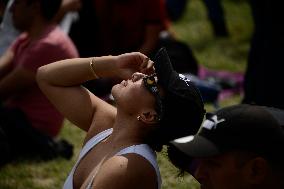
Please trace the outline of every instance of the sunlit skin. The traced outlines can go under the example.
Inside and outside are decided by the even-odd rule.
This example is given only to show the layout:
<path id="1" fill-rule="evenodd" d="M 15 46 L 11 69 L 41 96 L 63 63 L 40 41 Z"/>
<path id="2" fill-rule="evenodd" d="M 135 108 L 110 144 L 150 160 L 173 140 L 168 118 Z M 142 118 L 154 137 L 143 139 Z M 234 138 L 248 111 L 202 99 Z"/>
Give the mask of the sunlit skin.
<path id="1" fill-rule="evenodd" d="M 149 109 L 154 109 L 155 107 L 155 102 L 156 100 L 154 96 L 144 85 L 142 80 L 146 75 L 142 73 L 138 72 L 134 73 L 130 79 L 126 80 L 124 80 L 120 83 L 116 85 L 112 88 L 112 94 L 117 104 L 117 106 L 123 106 L 123 109 L 128 110 L 130 113 L 135 111 L 134 110 L 134 109 L 140 106 L 148 106 Z M 132 104 L 132 106 L 129 105 Z"/>

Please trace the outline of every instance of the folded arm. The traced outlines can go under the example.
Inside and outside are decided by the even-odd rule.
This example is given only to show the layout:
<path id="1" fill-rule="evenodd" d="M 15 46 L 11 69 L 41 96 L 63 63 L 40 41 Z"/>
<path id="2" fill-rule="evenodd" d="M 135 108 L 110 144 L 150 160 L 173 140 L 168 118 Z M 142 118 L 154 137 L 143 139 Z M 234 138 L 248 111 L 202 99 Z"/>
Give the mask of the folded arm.
<path id="1" fill-rule="evenodd" d="M 35 78 L 35 73 L 21 66 L 19 66 L 15 68 L 13 68 L 12 61 L 14 57 L 14 53 L 10 50 L 7 50 L 0 58 L 0 101 L 4 102 L 7 98 L 11 97 L 20 93 L 20 92 L 25 90 L 36 83 Z"/>

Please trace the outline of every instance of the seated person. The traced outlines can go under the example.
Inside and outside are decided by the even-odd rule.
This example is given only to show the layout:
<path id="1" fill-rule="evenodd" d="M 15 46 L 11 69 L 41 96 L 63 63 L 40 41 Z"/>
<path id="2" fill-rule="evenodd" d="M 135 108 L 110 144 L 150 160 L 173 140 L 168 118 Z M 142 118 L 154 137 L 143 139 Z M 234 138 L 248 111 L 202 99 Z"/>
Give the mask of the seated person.
<path id="1" fill-rule="evenodd" d="M 33 157 L 37 155 L 48 159 L 62 155 L 67 158 L 72 157 L 72 148 L 68 145 L 68 150 L 66 155 L 56 150 L 62 149 L 62 146 L 57 146 L 57 137 L 63 125 L 64 118 L 53 106 L 38 87 L 35 79 L 37 68 L 41 66 L 58 60 L 70 58 L 78 57 L 78 53 L 74 45 L 68 36 L 55 24 L 51 21 L 61 5 L 61 0 L 15 0 L 11 7 L 13 24 L 22 34 L 17 38 L 0 59 L 0 128 L 1 136 L 0 141 L 4 143 L 3 148 L 0 149 L 3 154 L 0 159 L 0 163 L 4 163 L 18 157 L 25 155 Z M 65 142 L 58 144 L 66 144 Z"/>
<path id="2" fill-rule="evenodd" d="M 155 57 L 154 63 L 146 56 L 140 52 L 127 53 L 116 56 L 105 56 L 101 57 L 69 59 L 56 62 L 39 68 L 37 75 L 37 80 L 40 87 L 45 94 L 61 113 L 69 119 L 74 124 L 87 132 L 83 147 L 78 160 L 65 182 L 64 188 L 68 189 L 89 188 L 101 188 L 122 189 L 143 188 L 154 189 L 161 188 L 161 180 L 155 152 L 161 151 L 163 145 L 167 145 L 172 139 L 195 133 L 202 121 L 204 113 L 204 106 L 200 93 L 191 81 L 174 71 L 165 48 L 161 49 Z M 96 96 L 80 84 L 101 77 L 119 77 L 124 80 L 120 83 L 113 86 L 112 93 L 115 103 L 114 107 Z"/>

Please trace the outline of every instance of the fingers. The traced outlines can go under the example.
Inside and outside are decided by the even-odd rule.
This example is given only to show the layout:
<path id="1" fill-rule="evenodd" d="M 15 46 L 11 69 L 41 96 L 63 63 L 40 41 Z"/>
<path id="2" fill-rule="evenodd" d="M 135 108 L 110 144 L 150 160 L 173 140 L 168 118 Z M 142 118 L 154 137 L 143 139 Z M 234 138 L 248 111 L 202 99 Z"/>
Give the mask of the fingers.
<path id="1" fill-rule="evenodd" d="M 145 58 L 140 66 L 140 69 L 142 73 L 149 74 L 154 73 L 154 62 L 147 57 L 148 58 Z"/>
<path id="2" fill-rule="evenodd" d="M 151 58 L 148 57 L 144 58 L 142 64 L 140 66 L 141 69 L 147 68 L 148 67 L 148 63 L 150 59 Z"/>
<path id="3" fill-rule="evenodd" d="M 120 70 L 121 74 L 123 74 L 123 77 L 127 76 L 127 78 L 131 77 L 132 74 L 136 72 L 140 72 L 146 74 L 150 74 L 154 73 L 154 63 L 150 58 L 143 54 L 139 52 L 133 52 L 131 53 L 127 53 L 119 55 L 117 60 L 118 66 L 117 66 Z"/>

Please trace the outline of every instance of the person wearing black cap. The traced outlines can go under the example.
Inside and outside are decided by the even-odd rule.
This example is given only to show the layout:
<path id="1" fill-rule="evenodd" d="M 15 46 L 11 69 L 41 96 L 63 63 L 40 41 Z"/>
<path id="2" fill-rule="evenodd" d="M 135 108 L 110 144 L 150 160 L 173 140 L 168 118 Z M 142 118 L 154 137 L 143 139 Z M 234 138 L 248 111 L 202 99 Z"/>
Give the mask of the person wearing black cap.
<path id="1" fill-rule="evenodd" d="M 176 139 L 172 141 L 169 150 L 169 157 L 177 167 L 192 174 L 201 185 L 203 189 L 268 189 L 266 188 L 280 189 L 284 189 L 284 149 L 284 111 L 276 108 L 245 104 L 227 106 L 211 114 L 207 113 L 206 117 L 197 134 Z"/>
<path id="2" fill-rule="evenodd" d="M 161 151 L 163 145 L 167 144 L 173 139 L 191 134 L 196 133 L 203 119 L 204 113 L 204 105 L 198 90 L 191 81 L 174 71 L 166 51 L 163 47 L 156 54 L 154 62 L 144 55 L 138 52 L 127 53 L 116 56 L 105 56 L 101 57 L 68 59 L 52 63 L 37 69 L 37 82 L 44 93 L 63 115 L 73 123 L 87 132 L 83 147 L 77 162 L 66 180 L 63 188 L 110 188 L 114 189 L 141 188 L 161 188 L 161 180 L 155 152 Z M 96 96 L 80 84 L 99 77 L 118 77 L 122 79 L 121 83 L 113 86 L 112 90 L 115 106 L 109 104 Z"/>

